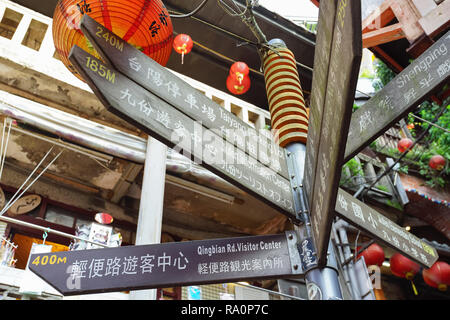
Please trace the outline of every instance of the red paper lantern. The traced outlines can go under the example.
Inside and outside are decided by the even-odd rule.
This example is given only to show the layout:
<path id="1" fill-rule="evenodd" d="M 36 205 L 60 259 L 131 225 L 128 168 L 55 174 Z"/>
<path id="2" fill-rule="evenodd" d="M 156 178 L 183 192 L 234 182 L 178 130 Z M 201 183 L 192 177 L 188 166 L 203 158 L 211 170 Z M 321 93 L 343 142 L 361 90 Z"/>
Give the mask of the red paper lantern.
<path id="1" fill-rule="evenodd" d="M 405 278 L 408 280 L 412 280 L 416 274 L 420 271 L 420 266 L 416 263 L 396 252 L 390 259 L 390 268 L 392 273 L 396 276 L 401 278 Z"/>
<path id="2" fill-rule="evenodd" d="M 381 266 L 385 259 L 385 255 L 382 247 L 375 243 L 371 245 L 368 248 L 361 252 L 361 254 L 357 256 L 359 259 L 362 255 L 363 256 L 366 264 L 368 266 L 372 265 L 376 265 Z M 357 251 L 360 250 L 358 246 Z"/>
<path id="3" fill-rule="evenodd" d="M 404 152 L 413 145 L 413 141 L 410 139 L 408 138 L 404 138 L 399 141 L 397 146 L 399 151 L 402 153 Z"/>
<path id="4" fill-rule="evenodd" d="M 429 161 L 429 164 L 430 168 L 440 171 L 441 170 L 445 167 L 446 161 L 444 157 L 440 155 L 433 155 Z"/>
<path id="5" fill-rule="evenodd" d="M 60 59 L 72 73 L 83 80 L 67 58 L 72 46 L 77 45 L 94 56 L 99 57 L 92 45 L 83 34 L 79 26 L 82 16 L 86 14 L 126 41 L 163 66 L 167 64 L 172 50 L 173 34 L 173 26 L 168 12 L 161 0 L 129 0 L 125 1 L 119 0 L 60 0 L 57 4 L 54 12 L 52 33 L 56 50 Z M 112 47 L 121 45 L 117 39 L 110 38 L 110 43 Z"/>
<path id="6" fill-rule="evenodd" d="M 246 93 L 250 88 L 251 84 L 249 77 L 244 77 L 244 78 L 241 84 L 235 79 L 231 76 L 228 76 L 226 84 L 227 88 L 232 94 L 239 95 Z"/>
<path id="7" fill-rule="evenodd" d="M 244 79 L 245 78 L 249 76 L 249 69 L 247 65 L 243 62 L 236 62 L 231 66 L 230 71 L 230 76 L 237 80 L 239 83 L 241 85 Z"/>
<path id="8" fill-rule="evenodd" d="M 186 34 L 178 34 L 175 38 L 173 44 L 173 46 L 174 50 L 182 56 L 182 65 L 184 62 L 184 55 L 190 53 L 193 47 L 193 42 L 190 36 Z"/>
<path id="9" fill-rule="evenodd" d="M 450 285 L 450 265 L 445 262 L 437 261 L 433 265 L 430 269 L 424 269 L 422 273 L 423 278 L 425 282 L 430 286 L 436 288 L 441 291 L 446 291 L 448 286 Z"/>

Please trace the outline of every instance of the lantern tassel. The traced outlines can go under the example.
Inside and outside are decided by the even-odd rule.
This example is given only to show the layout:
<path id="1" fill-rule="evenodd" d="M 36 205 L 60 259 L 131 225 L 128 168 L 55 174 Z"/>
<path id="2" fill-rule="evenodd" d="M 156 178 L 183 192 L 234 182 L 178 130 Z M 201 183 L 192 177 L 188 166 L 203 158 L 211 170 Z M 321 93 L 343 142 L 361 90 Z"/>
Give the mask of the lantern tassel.
<path id="1" fill-rule="evenodd" d="M 413 291 L 416 296 L 418 295 L 418 292 L 415 285 L 414 284 L 412 280 L 411 279 L 411 283 Z"/>

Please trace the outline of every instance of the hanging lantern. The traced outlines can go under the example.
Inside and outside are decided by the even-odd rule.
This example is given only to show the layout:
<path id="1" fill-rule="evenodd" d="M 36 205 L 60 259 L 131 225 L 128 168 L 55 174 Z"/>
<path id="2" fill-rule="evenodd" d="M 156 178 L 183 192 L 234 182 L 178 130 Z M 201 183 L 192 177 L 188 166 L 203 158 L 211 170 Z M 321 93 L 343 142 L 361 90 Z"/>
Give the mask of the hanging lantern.
<path id="1" fill-rule="evenodd" d="M 366 248 L 359 256 L 358 254 L 358 258 L 362 256 L 364 257 L 365 262 L 367 266 L 374 265 L 376 265 L 381 266 L 385 259 L 385 255 L 382 247 L 375 243 Z M 357 248 L 358 252 L 359 248 Z"/>
<path id="2" fill-rule="evenodd" d="M 72 46 L 77 45 L 94 56 L 99 57 L 92 45 L 80 30 L 80 22 L 83 15 L 88 14 L 89 16 L 163 66 L 167 64 L 172 50 L 173 34 L 173 26 L 168 12 L 161 0 L 130 0 L 126 1 L 118 0 L 60 0 L 57 4 L 54 12 L 52 33 L 57 53 L 60 59 L 69 70 L 79 78 L 83 80 L 67 58 Z M 120 50 L 120 43 L 116 38 L 108 40 L 112 46 Z"/>
<path id="3" fill-rule="evenodd" d="M 249 77 L 244 77 L 241 84 L 234 78 L 232 76 L 228 76 L 226 84 L 227 88 L 232 94 L 239 95 L 246 93 L 250 88 L 251 84 Z"/>
<path id="4" fill-rule="evenodd" d="M 391 271 L 394 275 L 398 277 L 405 278 L 408 280 L 412 280 L 416 274 L 420 271 L 420 266 L 416 263 L 398 253 L 396 253 L 391 257 L 390 262 L 390 267 Z"/>
<path id="5" fill-rule="evenodd" d="M 445 166 L 446 162 L 445 158 L 443 156 L 439 155 L 433 155 L 429 161 L 429 167 L 435 170 L 441 171 Z"/>
<path id="6" fill-rule="evenodd" d="M 446 291 L 448 286 L 450 285 L 450 265 L 445 262 L 437 261 L 433 265 L 430 269 L 424 269 L 422 273 L 423 278 L 425 282 L 430 286 L 436 288 L 441 291 Z"/>
<path id="7" fill-rule="evenodd" d="M 402 153 L 403 153 L 413 145 L 413 141 L 411 139 L 407 138 L 403 138 L 398 142 L 397 147 L 401 154 Z"/>
<path id="8" fill-rule="evenodd" d="M 230 76 L 237 80 L 239 83 L 240 86 L 245 78 L 249 76 L 249 69 L 247 65 L 243 62 L 236 62 L 231 66 L 230 71 Z"/>
<path id="9" fill-rule="evenodd" d="M 173 47 L 176 52 L 180 54 L 181 54 L 181 59 L 183 65 L 184 62 L 184 55 L 189 53 L 192 50 L 193 46 L 193 42 L 190 36 L 186 34 L 178 34 L 175 38 L 173 43 Z"/>
<path id="10" fill-rule="evenodd" d="M 412 280 L 416 274 L 420 271 L 420 266 L 416 263 L 396 252 L 390 259 L 390 267 L 392 274 L 398 277 L 407 279 L 411 281 L 411 285 L 415 295 L 419 294 Z"/>

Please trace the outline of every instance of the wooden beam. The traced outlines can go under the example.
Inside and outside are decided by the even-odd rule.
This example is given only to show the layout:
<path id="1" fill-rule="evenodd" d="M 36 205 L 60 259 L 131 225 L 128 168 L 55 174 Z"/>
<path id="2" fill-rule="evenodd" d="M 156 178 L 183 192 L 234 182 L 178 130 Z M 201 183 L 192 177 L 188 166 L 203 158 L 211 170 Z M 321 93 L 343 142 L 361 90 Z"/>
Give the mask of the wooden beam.
<path id="1" fill-rule="evenodd" d="M 317 7 L 321 6 L 320 5 L 319 1 L 317 0 L 311 0 L 312 3 Z"/>
<path id="2" fill-rule="evenodd" d="M 441 4 L 431 11 L 425 16 L 419 19 L 419 23 L 425 32 L 429 37 L 433 37 L 445 29 L 449 27 L 450 23 L 450 0 L 444 0 Z"/>
<path id="3" fill-rule="evenodd" d="M 437 7 L 435 0 L 412 0 L 412 1 L 422 17 L 425 16 L 431 11 Z"/>
<path id="4" fill-rule="evenodd" d="M 404 68 L 391 57 L 383 50 L 378 46 L 371 47 L 371 49 L 374 53 L 376 53 L 377 54 L 384 59 L 387 64 L 392 68 L 395 73 L 400 73 Z"/>
<path id="5" fill-rule="evenodd" d="M 362 30 L 363 34 L 367 32 L 373 31 L 384 27 L 395 18 L 395 16 L 391 8 L 391 0 L 386 0 L 376 9 L 368 16 L 364 20 L 362 23 Z"/>
<path id="6" fill-rule="evenodd" d="M 389 26 L 373 31 L 364 33 L 363 36 L 363 47 L 368 48 L 376 46 L 382 44 L 400 39 L 405 38 L 405 35 L 402 29 L 402 25 L 400 23 L 396 23 L 396 24 Z"/>
<path id="7" fill-rule="evenodd" d="M 396 0 L 391 2 L 391 8 L 395 15 L 397 19 L 402 25 L 403 31 L 406 37 L 410 43 L 414 43 L 424 32 L 418 21 L 421 17 L 419 12 L 413 3 L 408 0 Z"/>

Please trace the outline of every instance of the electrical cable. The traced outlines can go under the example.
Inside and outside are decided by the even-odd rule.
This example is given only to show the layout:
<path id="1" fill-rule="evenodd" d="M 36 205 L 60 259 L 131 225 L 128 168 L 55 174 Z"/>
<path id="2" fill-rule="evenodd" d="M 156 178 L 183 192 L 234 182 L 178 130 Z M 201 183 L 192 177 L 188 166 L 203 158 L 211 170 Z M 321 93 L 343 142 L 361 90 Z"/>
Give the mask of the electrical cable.
<path id="1" fill-rule="evenodd" d="M 204 0 L 198 7 L 189 13 L 187 14 L 181 14 L 177 15 L 171 14 L 169 13 L 170 18 L 176 18 L 174 19 L 181 18 L 187 18 L 192 16 L 202 9 L 207 2 L 209 0 Z"/>

